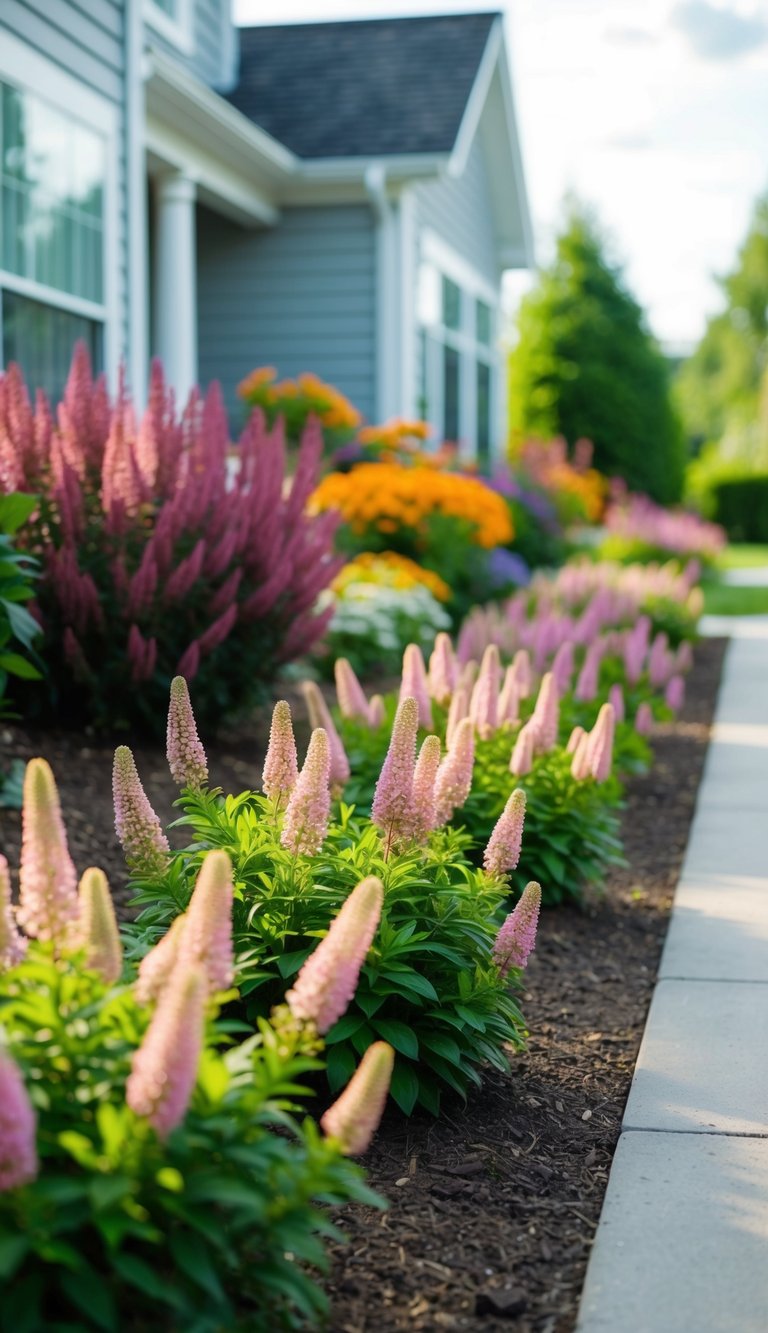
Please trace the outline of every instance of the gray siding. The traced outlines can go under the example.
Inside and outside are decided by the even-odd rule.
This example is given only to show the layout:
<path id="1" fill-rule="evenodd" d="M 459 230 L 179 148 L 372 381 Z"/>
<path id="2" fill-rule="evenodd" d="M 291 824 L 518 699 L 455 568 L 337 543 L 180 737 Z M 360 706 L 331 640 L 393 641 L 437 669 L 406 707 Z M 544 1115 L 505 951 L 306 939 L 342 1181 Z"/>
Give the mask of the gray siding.
<path id="1" fill-rule="evenodd" d="M 118 235 L 117 239 L 119 304 L 123 324 L 118 332 L 122 356 L 127 350 L 128 293 L 127 272 L 127 226 L 124 91 L 125 17 L 124 0 L 0 0 L 0 42 L 4 29 L 12 33 L 30 47 L 76 78 L 81 83 L 111 101 L 118 109 Z"/>
<path id="2" fill-rule="evenodd" d="M 198 272 L 199 372 L 201 384 L 217 378 L 222 384 L 235 428 L 243 414 L 235 394 L 237 383 L 258 365 L 274 365 L 280 378 L 311 370 L 343 391 L 369 420 L 375 419 L 376 361 L 375 234 L 370 210 L 363 206 L 286 208 L 274 230 L 249 232 L 203 208 L 198 208 Z"/>
<path id="3" fill-rule="evenodd" d="M 234 83 L 236 67 L 233 61 L 233 53 L 236 47 L 237 33 L 231 18 L 231 0 L 192 0 L 192 29 L 193 51 L 189 56 L 168 41 L 150 24 L 146 25 L 147 40 L 184 66 L 201 81 L 216 90 L 227 91 Z"/>
<path id="4" fill-rule="evenodd" d="M 495 253 L 496 248 L 492 220 L 492 211 L 485 160 L 479 136 L 475 136 L 463 176 L 456 178 L 445 178 L 440 181 L 422 184 L 416 188 L 417 215 L 421 227 L 429 227 L 450 245 L 488 281 L 495 286 L 499 285 L 500 275 Z"/>

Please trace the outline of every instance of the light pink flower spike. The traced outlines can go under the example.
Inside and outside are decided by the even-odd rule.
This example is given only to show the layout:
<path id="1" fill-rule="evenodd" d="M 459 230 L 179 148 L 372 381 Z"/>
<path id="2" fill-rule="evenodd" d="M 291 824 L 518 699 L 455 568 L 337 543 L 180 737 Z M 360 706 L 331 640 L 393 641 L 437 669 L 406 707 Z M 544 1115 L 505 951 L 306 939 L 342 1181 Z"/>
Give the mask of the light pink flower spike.
<path id="1" fill-rule="evenodd" d="M 439 767 L 435 784 L 435 827 L 442 827 L 450 820 L 455 810 L 464 804 L 471 790 L 475 749 L 474 727 L 470 718 L 464 718 L 457 727 L 449 750 Z"/>
<path id="2" fill-rule="evenodd" d="M 326 837 L 330 815 L 331 801 L 329 782 L 330 774 L 330 749 L 327 734 L 322 728 L 316 728 L 312 733 L 305 760 L 287 805 L 281 835 L 281 844 L 295 854 L 314 854 L 319 851 Z"/>
<path id="3" fill-rule="evenodd" d="M 428 688 L 426 668 L 421 650 L 416 644 L 411 643 L 404 650 L 402 676 L 399 697 L 400 702 L 408 698 L 414 698 L 417 704 L 419 725 L 428 731 L 432 729 L 432 711 Z"/>
<path id="4" fill-rule="evenodd" d="M 135 985 L 135 993 L 138 1004 L 147 1004 L 157 999 L 166 985 L 174 969 L 178 956 L 179 947 L 186 920 L 186 912 L 175 919 L 166 933 L 143 958 L 139 966 L 137 979 Z"/>
<path id="5" fill-rule="evenodd" d="M 573 752 L 571 767 L 571 774 L 575 780 L 582 781 L 589 777 L 591 773 L 589 756 L 590 744 L 590 734 L 585 731 L 578 741 Z"/>
<path id="6" fill-rule="evenodd" d="M 186 914 L 186 923 L 178 945 L 179 967 L 190 966 L 202 968 L 206 976 L 208 994 L 226 990 L 231 986 L 234 974 L 234 963 L 232 937 L 233 874 L 231 861 L 226 851 L 218 849 L 208 852 L 202 863 Z"/>
<path id="7" fill-rule="evenodd" d="M 538 727 L 531 717 L 526 724 L 522 727 L 516 739 L 510 759 L 509 770 L 514 776 L 521 777 L 529 773 L 533 765 L 536 750 L 538 746 Z"/>
<path id="8" fill-rule="evenodd" d="M 533 686 L 533 676 L 529 652 L 525 649 L 519 649 L 514 656 L 512 665 L 515 675 L 519 697 L 523 699 L 530 696 Z"/>
<path id="9" fill-rule="evenodd" d="M 583 737 L 586 736 L 586 731 L 582 726 L 576 725 L 573 729 L 566 745 L 566 753 L 571 754 L 575 753 Z"/>
<path id="10" fill-rule="evenodd" d="M 682 675 L 678 674 L 671 676 L 665 689 L 665 701 L 668 707 L 674 712 L 678 712 L 682 709 L 685 699 L 685 682 Z"/>
<path id="11" fill-rule="evenodd" d="M 14 1190 L 35 1179 L 38 1173 L 38 1161 L 36 1147 L 36 1117 L 19 1068 L 9 1056 L 0 1051 L 0 1192 Z"/>
<path id="12" fill-rule="evenodd" d="M 22 820 L 22 843 L 20 867 L 20 898 L 16 918 L 29 936 L 48 941 L 63 942 L 79 916 L 76 871 L 69 853 L 56 784 L 50 767 L 44 759 L 36 758 L 29 761 L 25 772 Z"/>
<path id="13" fill-rule="evenodd" d="M 394 1065 L 394 1051 L 386 1042 L 374 1042 L 366 1051 L 358 1068 L 344 1091 L 321 1118 L 320 1123 L 325 1135 L 336 1139 L 345 1155 L 358 1156 L 367 1150 L 378 1128 L 387 1098 Z"/>
<path id="14" fill-rule="evenodd" d="M 298 777 L 298 760 L 292 724 L 290 705 L 284 700 L 279 700 L 274 707 L 271 723 L 268 747 L 262 770 L 262 791 L 279 807 L 288 799 L 296 784 Z"/>
<path id="15" fill-rule="evenodd" d="M 335 661 L 334 671 L 338 703 L 342 716 L 351 719 L 356 718 L 366 723 L 370 722 L 369 704 L 364 691 L 349 661 L 345 658 L 340 658 Z"/>
<path id="16" fill-rule="evenodd" d="M 526 966 L 529 957 L 535 946 L 537 926 L 541 902 L 541 889 L 538 883 L 531 882 L 526 887 L 520 900 L 512 912 L 508 916 L 498 932 L 493 948 L 493 956 L 502 977 L 506 976 L 513 967 L 522 968 Z"/>
<path id="17" fill-rule="evenodd" d="M 642 701 L 638 706 L 635 718 L 635 729 L 639 735 L 649 735 L 653 729 L 653 715 L 649 701 Z"/>
<path id="18" fill-rule="evenodd" d="M 513 666 L 509 666 L 506 671 L 498 702 L 498 722 L 499 726 L 506 724 L 515 725 L 519 720 L 519 707 L 520 695 L 518 686 L 517 675 Z"/>
<path id="19" fill-rule="evenodd" d="M 456 731 L 460 722 L 468 715 L 469 701 L 468 691 L 462 687 L 457 687 L 451 699 L 446 724 L 445 742 L 448 749 L 452 746 Z"/>
<path id="20" fill-rule="evenodd" d="M 152 807 L 142 786 L 131 750 L 126 746 L 119 746 L 115 752 L 113 770 L 113 792 L 116 832 L 127 859 L 139 870 L 150 873 L 163 871 L 171 851 L 159 819 Z"/>
<path id="21" fill-rule="evenodd" d="M 616 724 L 620 723 L 625 720 L 625 707 L 623 690 L 621 684 L 617 682 L 613 684 L 610 688 L 608 696 L 608 701 L 612 704 L 614 711 Z"/>
<path id="22" fill-rule="evenodd" d="M 601 708 L 595 725 L 588 739 L 587 755 L 590 771 L 596 782 L 605 782 L 611 773 L 615 727 L 615 716 L 613 706 L 607 702 Z"/>
<path id="23" fill-rule="evenodd" d="M 500 876 L 517 867 L 521 850 L 526 804 L 525 792 L 518 787 L 508 798 L 504 810 L 495 825 L 485 850 L 483 863 L 486 873 L 493 876 Z"/>
<path id="24" fill-rule="evenodd" d="M 482 659 L 478 678 L 473 689 L 470 705 L 470 715 L 481 738 L 488 739 L 495 732 L 498 722 L 498 701 L 501 678 L 501 666 L 498 648 L 494 643 L 486 648 Z"/>
<path id="25" fill-rule="evenodd" d="M 361 881 L 352 892 L 331 924 L 328 933 L 305 962 L 299 973 L 294 987 L 286 993 L 286 1001 L 295 1017 L 306 1022 L 313 1022 L 321 1035 L 327 1032 L 345 1012 L 356 990 L 359 974 L 372 943 L 380 918 L 383 902 L 383 885 L 378 878 L 371 876 Z"/>
<path id="26" fill-rule="evenodd" d="M 309 713 L 310 725 L 314 728 L 322 727 L 328 736 L 330 752 L 330 784 L 332 789 L 343 789 L 350 777 L 350 765 L 341 739 L 335 725 L 329 708 L 318 685 L 312 681 L 307 681 L 302 684 L 302 689 Z"/>
<path id="27" fill-rule="evenodd" d="M 559 695 L 554 675 L 549 671 L 542 679 L 532 718 L 538 734 L 536 748 L 543 752 L 550 750 L 555 744 L 557 740 L 559 721 Z"/>
<path id="28" fill-rule="evenodd" d="M 447 633 L 441 631 L 436 637 L 434 646 L 429 662 L 429 693 L 442 707 L 448 704 L 456 685 L 458 668 L 451 640 Z"/>
<path id="29" fill-rule="evenodd" d="M 122 974 L 123 952 L 113 902 L 108 883 L 103 871 L 97 868 L 89 868 L 84 873 L 79 884 L 79 897 L 80 913 L 78 935 L 86 950 L 86 966 L 99 974 L 107 985 L 114 985 Z"/>
<path id="30" fill-rule="evenodd" d="M 208 784 L 208 770 L 206 754 L 199 737 L 186 681 L 183 676 L 175 676 L 171 682 L 169 708 L 167 724 L 167 757 L 172 777 L 179 786 L 199 790 Z"/>
<path id="31" fill-rule="evenodd" d="M 376 694 L 371 697 L 369 704 L 369 724 L 372 729 L 377 729 L 384 725 L 386 718 L 386 713 L 384 699 L 380 694 Z"/>
<path id="32" fill-rule="evenodd" d="M 372 806 L 371 819 L 386 837 L 388 849 L 392 842 L 406 838 L 409 834 L 413 780 L 416 761 L 416 748 L 418 724 L 418 708 L 415 698 L 406 698 L 399 703 L 394 721 L 389 747 L 376 786 Z"/>
<path id="33" fill-rule="evenodd" d="M 417 842 L 424 843 L 435 826 L 436 809 L 435 796 L 435 782 L 441 755 L 441 745 L 439 737 L 430 734 L 424 739 L 415 767 L 412 791 L 411 829 L 412 835 Z"/>
<path id="34" fill-rule="evenodd" d="M 176 968 L 163 992 L 143 1040 L 133 1057 L 132 1068 L 126 1087 L 126 1102 L 136 1114 L 149 1120 L 159 1138 L 165 1139 L 184 1119 L 196 1081 L 203 1041 L 205 1004 L 207 991 L 205 976 L 202 968 Z"/>
<path id="35" fill-rule="evenodd" d="M 10 877 L 6 858 L 0 853 L 0 972 L 15 966 L 26 955 L 27 941 L 19 932 L 16 925 L 11 900 Z"/>

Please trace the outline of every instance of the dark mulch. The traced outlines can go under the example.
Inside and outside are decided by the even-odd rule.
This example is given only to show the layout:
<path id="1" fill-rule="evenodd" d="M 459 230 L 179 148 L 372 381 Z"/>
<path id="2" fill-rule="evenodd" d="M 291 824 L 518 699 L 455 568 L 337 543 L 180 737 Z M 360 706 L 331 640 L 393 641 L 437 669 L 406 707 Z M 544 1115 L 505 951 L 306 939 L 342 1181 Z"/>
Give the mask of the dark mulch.
<path id="1" fill-rule="evenodd" d="M 528 1052 L 515 1057 L 509 1077 L 491 1076 L 469 1106 L 448 1105 L 442 1120 L 388 1118 L 365 1162 L 372 1184 L 391 1200 L 387 1213 L 349 1207 L 338 1215 L 350 1243 L 336 1250 L 330 1286 L 333 1300 L 332 1333 L 425 1333 L 442 1328 L 490 1333 L 566 1333 L 573 1329 L 580 1290 L 609 1172 L 695 802 L 722 663 L 725 641 L 706 641 L 698 646 L 683 717 L 655 734 L 653 772 L 630 783 L 623 830 L 629 869 L 612 873 L 605 897 L 586 911 L 560 907 L 543 915 L 537 948 L 528 969 L 524 1007 L 532 1027 Z M 59 784 L 73 855 L 79 870 L 94 863 L 104 866 L 119 897 L 125 884 L 124 865 L 113 833 L 110 776 L 113 743 L 62 731 L 41 733 L 0 723 L 0 761 L 42 753 L 52 763 Z M 232 791 L 254 783 L 269 724 L 263 716 L 259 724 L 224 735 L 208 749 L 213 781 Z M 174 792 L 160 747 L 137 745 L 134 751 L 149 797 L 164 820 L 171 818 Z M 18 861 L 20 822 L 18 812 L 0 811 L 0 847 L 14 866 Z"/>

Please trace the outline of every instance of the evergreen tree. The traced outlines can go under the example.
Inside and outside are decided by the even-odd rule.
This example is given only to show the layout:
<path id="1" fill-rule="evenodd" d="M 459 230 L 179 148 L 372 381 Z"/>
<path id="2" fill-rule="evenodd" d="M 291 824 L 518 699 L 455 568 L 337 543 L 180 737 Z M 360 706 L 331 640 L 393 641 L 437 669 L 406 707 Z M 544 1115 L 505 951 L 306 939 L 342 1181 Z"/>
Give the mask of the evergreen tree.
<path id="1" fill-rule="evenodd" d="M 666 361 L 646 328 L 642 311 L 625 286 L 622 274 L 605 256 L 602 237 L 588 213 L 571 204 L 553 264 L 541 273 L 537 285 L 522 301 L 518 319 L 519 339 L 510 361 L 510 421 L 514 431 L 544 439 L 560 434 L 571 442 L 586 436 L 595 446 L 594 464 L 609 476 L 621 476 L 632 489 L 642 491 L 667 504 L 680 497 L 683 472 L 682 434 L 671 403 Z"/>

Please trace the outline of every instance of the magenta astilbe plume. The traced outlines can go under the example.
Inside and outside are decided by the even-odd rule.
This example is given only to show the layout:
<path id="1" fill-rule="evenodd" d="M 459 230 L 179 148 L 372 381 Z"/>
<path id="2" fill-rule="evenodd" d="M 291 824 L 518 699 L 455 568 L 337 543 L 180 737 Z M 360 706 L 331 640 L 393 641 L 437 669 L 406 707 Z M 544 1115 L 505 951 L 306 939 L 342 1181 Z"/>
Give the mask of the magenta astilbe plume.
<path id="1" fill-rule="evenodd" d="M 123 952 L 113 902 L 108 883 L 103 871 L 97 868 L 89 868 L 84 872 L 79 885 L 79 912 L 78 941 L 86 950 L 86 967 L 99 973 L 106 984 L 113 985 L 122 974 Z"/>
<path id="2" fill-rule="evenodd" d="M 421 843 L 426 841 L 435 824 L 436 814 L 435 783 L 441 755 L 441 746 L 439 738 L 435 735 L 429 735 L 425 739 L 421 747 L 415 767 L 412 790 L 412 811 L 411 832 L 414 839 Z"/>
<path id="3" fill-rule="evenodd" d="M 189 966 L 200 967 L 206 976 L 208 992 L 212 994 L 226 990 L 231 986 L 234 975 L 234 961 L 232 936 L 233 875 L 232 864 L 226 850 L 210 850 L 204 857 L 186 914 L 186 923 L 178 944 L 178 962 L 180 967 Z"/>
<path id="4" fill-rule="evenodd" d="M 575 687 L 574 696 L 578 702 L 589 702 L 595 698 L 598 690 L 599 674 L 602 657 L 602 646 L 599 640 L 594 640 L 588 646 L 582 667 Z"/>
<path id="5" fill-rule="evenodd" d="M 60 944 L 65 942 L 79 915 L 76 871 L 69 853 L 56 785 L 50 766 L 43 758 L 29 760 L 24 779 L 22 823 L 22 844 L 20 866 L 20 894 L 17 920 L 29 936 Z"/>
<path id="6" fill-rule="evenodd" d="M 316 728 L 312 733 L 305 760 L 287 804 L 281 836 L 282 845 L 296 855 L 301 854 L 314 855 L 320 850 L 327 834 L 331 805 L 330 782 L 330 749 L 327 735 L 323 728 Z"/>
<path id="7" fill-rule="evenodd" d="M 7 859 L 0 853 L 0 972 L 15 966 L 25 955 L 27 948 L 27 942 L 17 929 L 11 901 L 11 889 Z"/>
<path id="8" fill-rule="evenodd" d="M 163 871 L 171 851 L 161 824 L 143 788 L 131 750 L 126 746 L 119 746 L 115 751 L 113 769 L 113 793 L 116 833 L 125 854 L 132 867 L 147 873 Z"/>
<path id="9" fill-rule="evenodd" d="M 484 853 L 483 863 L 486 873 L 493 876 L 501 876 L 516 868 L 520 857 L 526 805 L 526 798 L 523 790 L 517 787 L 508 798 L 504 809 L 493 829 Z"/>
<path id="10" fill-rule="evenodd" d="M 207 992 L 205 975 L 201 967 L 176 967 L 162 994 L 143 1040 L 133 1057 L 132 1068 L 126 1086 L 126 1101 L 136 1115 L 147 1118 L 160 1139 L 165 1139 L 184 1119 L 195 1086 L 203 1042 L 205 1005 Z"/>
<path id="11" fill-rule="evenodd" d="M 604 783 L 610 775 L 612 766 L 614 736 L 615 732 L 615 715 L 613 707 L 610 703 L 606 703 L 600 709 L 596 723 L 588 738 L 587 747 L 587 754 L 590 772 L 595 781 Z"/>
<path id="12" fill-rule="evenodd" d="M 206 754 L 199 737 L 186 681 L 183 676 L 176 676 L 171 680 L 167 728 L 167 757 L 171 775 L 179 786 L 199 791 L 208 784 L 208 770 Z"/>
<path id="13" fill-rule="evenodd" d="M 577 724 L 572 730 L 566 746 L 566 753 L 570 754 L 574 754 L 582 740 L 587 734 L 584 728 Z"/>
<path id="14" fill-rule="evenodd" d="M 286 700 L 277 701 L 274 708 L 271 723 L 268 747 L 262 770 L 262 790 L 277 808 L 284 804 L 295 787 L 298 777 L 298 760 L 290 706 Z"/>
<path id="15" fill-rule="evenodd" d="M 313 1023 L 320 1034 L 324 1035 L 345 1012 L 356 990 L 359 974 L 372 943 L 379 921 L 383 904 L 383 884 L 378 878 L 371 876 L 362 880 L 351 893 L 330 925 L 328 933 L 302 966 L 293 988 L 286 993 L 286 1001 L 295 1017 L 301 1021 Z"/>
<path id="16" fill-rule="evenodd" d="M 665 684 L 670 674 L 670 655 L 668 651 L 668 636 L 663 632 L 659 632 L 655 637 L 651 645 L 648 661 L 648 671 L 651 684 L 655 689 Z"/>
<path id="17" fill-rule="evenodd" d="M 522 699 L 529 697 L 533 688 L 533 674 L 529 654 L 526 649 L 520 649 L 515 653 L 512 663 L 517 683 L 518 695 Z"/>
<path id="18" fill-rule="evenodd" d="M 341 792 L 350 778 L 350 766 L 343 743 L 335 725 L 329 708 L 318 685 L 310 680 L 302 684 L 302 689 L 308 710 L 310 723 L 313 728 L 323 728 L 328 736 L 330 751 L 330 783 L 332 790 Z"/>
<path id="19" fill-rule="evenodd" d="M 440 764 L 435 783 L 435 827 L 442 827 L 450 820 L 455 810 L 463 806 L 471 791 L 475 749 L 475 733 L 471 718 L 464 718 L 457 726 L 449 751 Z"/>
<path id="20" fill-rule="evenodd" d="M 19 1188 L 35 1179 L 38 1173 L 38 1162 L 36 1146 L 36 1117 L 19 1068 L 9 1056 L 0 1051 L 0 1192 L 7 1192 Z"/>
<path id="21" fill-rule="evenodd" d="M 543 752 L 550 750 L 555 744 L 557 740 L 559 721 L 559 695 L 554 675 L 549 671 L 542 679 L 532 718 L 537 735 L 536 748 Z"/>
<path id="22" fill-rule="evenodd" d="M 450 637 L 446 632 L 440 632 L 436 637 L 434 646 L 429 662 L 429 691 L 432 698 L 443 707 L 448 704 L 455 688 L 458 674 L 458 666 Z"/>
<path id="23" fill-rule="evenodd" d="M 536 936 L 541 900 L 541 889 L 538 883 L 530 882 L 526 887 L 520 900 L 500 928 L 493 947 L 493 957 L 502 977 L 506 977 L 512 968 L 524 968 L 531 953 L 535 948 Z"/>
<path id="24" fill-rule="evenodd" d="M 166 985 L 175 967 L 178 958 L 179 948 L 186 921 L 186 912 L 174 919 L 169 929 L 145 956 L 140 963 L 135 988 L 136 999 L 141 1004 L 147 1004 L 157 999 Z"/>
<path id="25" fill-rule="evenodd" d="M 341 1095 L 322 1116 L 320 1124 L 327 1137 L 335 1139 L 345 1155 L 358 1156 L 367 1150 L 378 1128 L 387 1098 L 394 1065 L 394 1050 L 386 1042 L 378 1041 L 368 1047 L 357 1070 Z"/>
<path id="26" fill-rule="evenodd" d="M 551 669 L 559 692 L 562 696 L 569 689 L 574 670 L 574 651 L 571 640 L 567 640 L 558 647 L 553 660 Z"/>
<path id="27" fill-rule="evenodd" d="M 385 836 L 387 853 L 392 843 L 409 838 L 413 781 L 416 762 L 416 749 L 418 725 L 418 707 L 415 699 L 407 698 L 399 701 L 388 749 L 375 789 L 371 813 L 372 820 Z"/>
<path id="28" fill-rule="evenodd" d="M 529 773 L 533 765 L 536 752 L 540 748 L 538 726 L 531 717 L 519 732 L 512 750 L 509 766 L 509 770 L 514 776 L 521 777 Z"/>
<path id="29" fill-rule="evenodd" d="M 634 721 L 635 729 L 639 735 L 649 735 L 653 729 L 653 716 L 651 707 L 649 701 L 642 701 L 638 706 Z"/>
<path id="30" fill-rule="evenodd" d="M 334 665 L 334 671 L 338 703 L 340 711 L 343 717 L 351 719 L 358 719 L 366 723 L 370 721 L 368 701 L 361 685 L 349 661 L 345 658 L 338 658 Z"/>
<path id="31" fill-rule="evenodd" d="M 501 679 L 501 664 L 498 647 L 491 643 L 484 652 L 477 680 L 474 687 L 470 703 L 470 716 L 480 737 L 487 740 L 495 731 L 498 723 L 498 702 Z"/>
<path id="32" fill-rule="evenodd" d="M 623 690 L 621 684 L 617 682 L 610 686 L 608 697 L 608 701 L 612 704 L 614 711 L 616 723 L 618 724 L 624 721 L 626 713 Z"/>
<path id="33" fill-rule="evenodd" d="M 683 676 L 679 674 L 672 675 L 667 684 L 665 692 L 665 701 L 668 707 L 674 712 L 678 712 L 682 709 L 685 699 L 685 682 Z"/>
<path id="34" fill-rule="evenodd" d="M 369 725 L 373 731 L 384 725 L 386 718 L 386 710 L 383 695 L 376 694 L 371 697 L 369 704 Z"/>
<path id="35" fill-rule="evenodd" d="M 400 701 L 409 698 L 414 698 L 417 704 L 419 725 L 427 730 L 432 730 L 432 712 L 428 686 L 426 668 L 421 650 L 416 644 L 410 643 L 404 651 L 401 683 L 399 697 Z"/>
<path id="36" fill-rule="evenodd" d="M 466 689 L 457 687 L 451 699 L 447 718 L 445 739 L 447 748 L 450 749 L 459 723 L 468 716 L 469 706 L 469 695 Z"/>
<path id="37" fill-rule="evenodd" d="M 514 666 L 509 666 L 506 671 L 499 697 L 497 718 L 499 726 L 507 725 L 515 725 L 519 720 L 519 706 L 520 696 L 517 675 Z"/>

